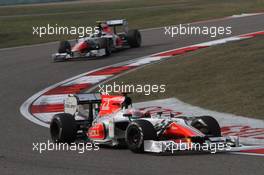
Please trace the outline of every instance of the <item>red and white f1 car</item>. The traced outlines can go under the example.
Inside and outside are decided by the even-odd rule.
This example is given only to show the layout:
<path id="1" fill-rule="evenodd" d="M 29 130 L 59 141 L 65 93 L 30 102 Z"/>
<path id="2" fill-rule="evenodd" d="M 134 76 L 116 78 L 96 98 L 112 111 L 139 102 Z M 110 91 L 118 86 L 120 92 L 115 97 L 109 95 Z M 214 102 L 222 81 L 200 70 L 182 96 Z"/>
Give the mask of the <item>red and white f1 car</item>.
<path id="1" fill-rule="evenodd" d="M 64 102 L 64 113 L 56 114 L 53 118 L 50 124 L 50 131 L 52 140 L 57 143 L 71 143 L 80 140 L 86 140 L 99 144 L 114 146 L 125 145 L 132 151 L 137 153 L 148 152 L 157 152 L 155 153 L 170 152 L 172 148 L 174 150 L 177 143 L 184 143 L 188 145 L 195 144 L 214 144 L 214 148 L 210 147 L 210 149 L 215 149 L 215 144 L 222 144 L 222 147 L 238 147 L 239 145 L 237 137 L 222 137 L 219 124 L 213 117 L 207 116 L 190 117 L 178 116 L 166 116 L 161 113 L 153 116 L 150 113 L 138 110 L 132 108 L 132 99 L 126 95 L 118 96 L 95 94 L 76 94 L 74 95 L 69 95 Z"/>
<path id="2" fill-rule="evenodd" d="M 91 36 L 81 38 L 76 40 L 76 44 L 72 47 L 69 41 L 61 41 L 59 46 L 58 53 L 53 54 L 52 57 L 53 61 L 57 62 L 58 61 L 64 61 L 75 58 L 91 57 L 104 56 L 109 56 L 114 51 L 120 49 L 132 47 L 141 47 L 141 36 L 140 32 L 136 29 L 130 30 L 128 28 L 128 24 L 126 20 L 122 19 L 123 20 L 117 20 L 101 21 L 97 22 L 97 26 L 98 31 L 90 35 Z M 123 29 L 118 28 L 119 25 Z"/>

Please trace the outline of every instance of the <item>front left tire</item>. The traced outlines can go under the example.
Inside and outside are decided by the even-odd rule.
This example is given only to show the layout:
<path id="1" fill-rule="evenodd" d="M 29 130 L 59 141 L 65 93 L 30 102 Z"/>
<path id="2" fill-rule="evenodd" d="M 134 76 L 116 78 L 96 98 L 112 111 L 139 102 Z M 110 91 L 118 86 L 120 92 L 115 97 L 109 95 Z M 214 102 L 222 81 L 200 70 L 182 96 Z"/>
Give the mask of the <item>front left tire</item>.
<path id="1" fill-rule="evenodd" d="M 154 127 L 149 121 L 145 120 L 137 120 L 132 122 L 127 126 L 125 137 L 127 145 L 127 146 L 132 152 L 137 153 L 143 153 L 144 151 L 144 140 L 156 140 L 157 138 L 157 134 Z"/>

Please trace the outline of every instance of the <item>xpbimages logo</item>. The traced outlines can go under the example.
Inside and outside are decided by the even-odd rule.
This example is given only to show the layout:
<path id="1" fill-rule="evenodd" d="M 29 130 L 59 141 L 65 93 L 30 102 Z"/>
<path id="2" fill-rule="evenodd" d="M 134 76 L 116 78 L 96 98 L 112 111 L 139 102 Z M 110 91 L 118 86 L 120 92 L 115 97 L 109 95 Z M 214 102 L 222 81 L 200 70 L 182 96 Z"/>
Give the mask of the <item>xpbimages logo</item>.
<path id="1" fill-rule="evenodd" d="M 205 35 L 209 36 L 213 38 L 218 37 L 216 36 L 231 35 L 232 33 L 232 27 L 230 26 L 222 27 L 224 26 L 217 26 L 219 27 L 213 26 L 196 26 L 188 24 L 185 25 L 181 24 L 177 26 L 172 26 L 164 27 L 164 31 L 165 30 L 164 34 L 172 37 L 176 37 L 182 35 Z"/>
<path id="2" fill-rule="evenodd" d="M 48 140 L 47 142 L 38 142 L 32 143 L 32 150 L 35 151 L 39 152 L 40 154 L 46 151 L 76 151 L 81 154 L 82 154 L 86 151 L 98 151 L 99 149 L 99 145 L 96 143 L 87 142 L 85 143 L 70 143 L 72 144 L 64 143 L 55 143 Z"/>
<path id="3" fill-rule="evenodd" d="M 165 151 L 168 151 L 172 153 L 172 154 L 178 151 L 198 151 L 209 152 L 213 154 L 217 152 L 228 151 L 232 150 L 231 149 L 231 143 L 205 143 L 207 142 L 200 144 L 201 143 L 186 142 L 182 142 L 181 140 L 177 143 L 172 141 L 166 142 L 164 142 L 164 146 Z"/>
<path id="4" fill-rule="evenodd" d="M 57 24 L 56 24 L 53 26 L 49 24 L 46 25 L 48 26 L 33 26 L 32 29 L 32 34 L 37 36 L 42 37 L 46 35 L 78 35 L 79 37 L 83 37 L 87 35 L 94 34 L 98 34 L 99 32 L 99 27 L 95 27 L 85 26 L 87 27 L 81 26 L 76 27 L 74 26 L 69 27 L 67 26 L 61 26 Z"/>
<path id="5" fill-rule="evenodd" d="M 114 84 L 107 84 L 99 85 L 99 92 L 103 94 L 116 93 L 124 92 L 135 93 L 142 93 L 145 95 L 149 95 L 152 93 L 165 93 L 166 89 L 166 85 L 163 84 L 159 85 L 155 85 L 147 84 L 143 85 L 139 84 L 125 84 L 122 82 L 119 84 L 118 84 L 115 82 L 112 83 Z"/>

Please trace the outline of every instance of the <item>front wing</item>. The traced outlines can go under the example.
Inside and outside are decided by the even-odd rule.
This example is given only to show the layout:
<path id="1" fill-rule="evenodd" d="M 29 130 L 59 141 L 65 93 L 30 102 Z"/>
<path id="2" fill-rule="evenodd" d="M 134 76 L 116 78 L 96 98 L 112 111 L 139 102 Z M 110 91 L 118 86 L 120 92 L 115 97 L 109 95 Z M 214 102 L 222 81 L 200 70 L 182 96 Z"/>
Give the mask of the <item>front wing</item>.
<path id="1" fill-rule="evenodd" d="M 173 153 L 171 154 L 182 152 L 207 152 L 212 153 L 223 152 L 238 151 L 243 148 L 243 146 L 239 144 L 239 138 L 234 136 L 230 137 L 212 137 L 207 139 L 204 143 L 184 142 L 176 142 L 168 140 L 169 141 L 163 141 L 145 140 L 144 143 L 144 151 L 146 152 L 161 153 Z"/>
<path id="2" fill-rule="evenodd" d="M 54 61 L 64 61 L 76 58 L 83 58 L 94 57 L 98 57 L 106 55 L 105 49 L 104 48 L 102 49 L 94 50 L 90 50 L 90 51 L 84 54 L 75 53 L 71 54 L 67 53 L 56 53 L 52 55 L 53 62 Z"/>

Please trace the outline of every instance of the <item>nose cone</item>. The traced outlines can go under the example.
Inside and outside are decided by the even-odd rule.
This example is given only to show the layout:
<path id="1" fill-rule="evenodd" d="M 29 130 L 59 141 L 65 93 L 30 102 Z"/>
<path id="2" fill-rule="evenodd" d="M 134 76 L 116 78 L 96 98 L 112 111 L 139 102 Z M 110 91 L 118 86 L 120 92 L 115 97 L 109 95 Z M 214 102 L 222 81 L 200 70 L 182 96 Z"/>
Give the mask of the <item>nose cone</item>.
<path id="1" fill-rule="evenodd" d="M 73 52 L 81 52 L 86 49 L 88 48 L 88 44 L 84 41 L 82 41 L 73 46 L 72 51 Z"/>
<path id="2" fill-rule="evenodd" d="M 175 136 L 184 137 L 190 137 L 197 136 L 197 134 L 189 128 L 182 125 L 178 124 L 174 122 L 172 123 L 168 126 L 168 127 L 165 132 L 165 135 Z"/>

